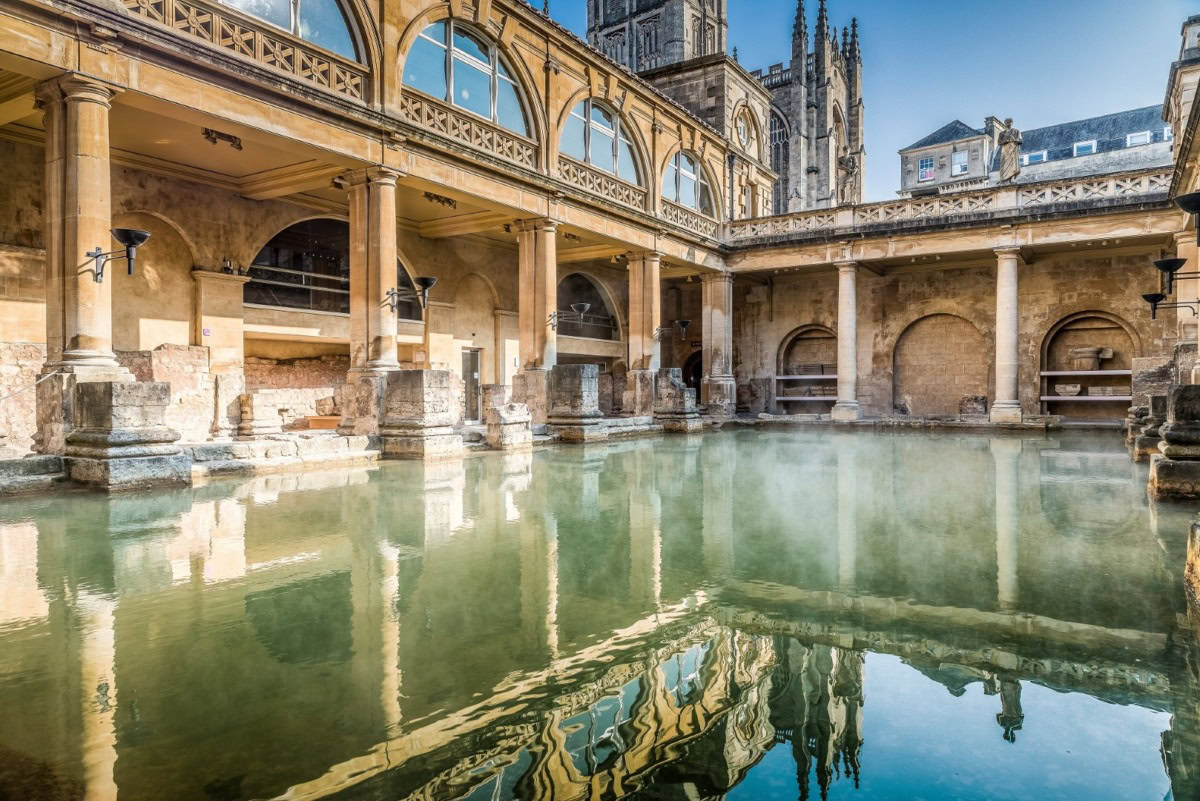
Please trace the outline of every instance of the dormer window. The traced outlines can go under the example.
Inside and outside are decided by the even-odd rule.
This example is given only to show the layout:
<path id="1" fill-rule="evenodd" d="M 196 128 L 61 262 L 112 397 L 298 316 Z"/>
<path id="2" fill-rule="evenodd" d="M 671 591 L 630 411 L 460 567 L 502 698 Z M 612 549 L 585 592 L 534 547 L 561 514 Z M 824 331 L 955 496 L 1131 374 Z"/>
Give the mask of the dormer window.
<path id="1" fill-rule="evenodd" d="M 933 157 L 924 157 L 919 160 L 918 167 L 918 181 L 923 182 L 933 180 L 935 176 L 934 165 L 934 161 Z"/>
<path id="2" fill-rule="evenodd" d="M 1097 140 L 1088 140 L 1090 141 L 1076 142 L 1074 145 L 1073 155 L 1076 157 L 1094 154 L 1097 152 Z"/>
<path id="3" fill-rule="evenodd" d="M 1126 138 L 1126 147 L 1132 147 L 1150 144 L 1152 140 L 1152 135 L 1150 131 L 1127 134 Z"/>
<path id="4" fill-rule="evenodd" d="M 1047 151 L 1045 150 L 1038 151 L 1025 154 L 1021 156 L 1022 165 L 1025 166 L 1042 163 L 1047 160 Z"/>

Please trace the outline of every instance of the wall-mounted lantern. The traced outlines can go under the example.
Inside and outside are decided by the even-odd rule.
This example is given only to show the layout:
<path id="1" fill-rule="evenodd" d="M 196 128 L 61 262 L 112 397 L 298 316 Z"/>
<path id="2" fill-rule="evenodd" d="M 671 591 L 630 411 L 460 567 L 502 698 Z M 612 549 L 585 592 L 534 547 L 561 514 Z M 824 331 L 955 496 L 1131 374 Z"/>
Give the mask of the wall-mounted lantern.
<path id="1" fill-rule="evenodd" d="M 132 276 L 134 272 L 136 249 L 142 245 L 150 238 L 151 234 L 147 231 L 135 229 L 114 228 L 111 232 L 114 239 L 123 246 L 123 250 L 116 250 L 108 252 L 103 252 L 100 246 L 84 255 L 93 260 L 93 277 L 95 282 L 100 284 L 103 280 L 105 267 L 108 262 L 124 258 L 127 262 L 127 274 Z"/>
<path id="2" fill-rule="evenodd" d="M 1168 298 L 1166 294 L 1159 292 L 1143 294 L 1142 297 L 1150 306 L 1152 319 L 1156 319 L 1158 309 L 1171 309 L 1186 308 L 1193 312 L 1193 316 L 1200 316 L 1200 312 L 1197 311 L 1197 307 L 1200 307 L 1200 300 L 1188 301 L 1179 301 L 1168 303 L 1163 302 Z"/>
<path id="3" fill-rule="evenodd" d="M 658 340 L 675 330 L 678 330 L 680 339 L 685 339 L 687 330 L 691 321 L 688 319 L 681 319 L 675 321 L 673 326 L 662 326 L 655 330 L 654 339 Z"/>

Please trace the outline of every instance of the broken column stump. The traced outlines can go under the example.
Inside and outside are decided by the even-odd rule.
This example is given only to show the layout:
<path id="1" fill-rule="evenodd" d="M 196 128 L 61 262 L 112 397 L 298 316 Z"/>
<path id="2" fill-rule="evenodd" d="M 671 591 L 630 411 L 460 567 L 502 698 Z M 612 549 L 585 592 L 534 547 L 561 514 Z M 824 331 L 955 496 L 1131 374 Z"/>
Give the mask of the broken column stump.
<path id="1" fill-rule="evenodd" d="M 65 451 L 67 474 L 74 481 L 92 487 L 113 491 L 191 484 L 191 460 L 177 444 L 181 434 L 165 426 L 167 408 L 170 402 L 170 385 L 164 382 L 124 382 L 102 381 L 75 384 L 73 396 L 73 428 L 67 436 Z"/>
<path id="2" fill-rule="evenodd" d="M 451 372 L 444 370 L 393 370 L 386 373 L 383 386 L 383 413 L 380 425 L 381 452 L 384 458 L 427 460 L 460 457 L 463 452 L 463 438 L 454 428 L 454 400 L 452 395 Z"/>
<path id="3" fill-rule="evenodd" d="M 683 380 L 681 368 L 659 369 L 656 379 L 654 415 L 656 421 L 662 425 L 665 431 L 672 432 L 690 433 L 703 430 L 703 423 L 697 410 L 695 390 L 687 387 Z"/>
<path id="4" fill-rule="evenodd" d="M 552 369 L 550 379 L 550 408 L 548 421 L 550 432 L 564 441 L 583 442 L 606 440 L 608 435 L 598 403 L 598 389 L 599 367 L 594 365 L 557 365 Z"/>
<path id="5" fill-rule="evenodd" d="M 484 421 L 487 427 L 486 440 L 489 447 L 500 450 L 516 450 L 532 448 L 532 417 L 526 404 L 508 403 L 507 388 L 503 385 L 489 385 L 484 387 Z"/>
<path id="6" fill-rule="evenodd" d="M 1135 462 L 1146 462 L 1154 455 L 1159 453 L 1159 446 L 1162 438 L 1161 427 L 1166 421 L 1167 411 L 1167 395 L 1152 395 L 1149 399 L 1149 412 L 1139 435 L 1135 437 L 1133 448 L 1133 458 Z"/>
<path id="7" fill-rule="evenodd" d="M 1162 439 L 1159 448 L 1160 454 L 1152 457 L 1149 481 L 1149 495 L 1156 499 L 1200 499 L 1200 385 L 1177 385 L 1172 387 L 1168 395 L 1166 422 L 1160 427 Z"/>

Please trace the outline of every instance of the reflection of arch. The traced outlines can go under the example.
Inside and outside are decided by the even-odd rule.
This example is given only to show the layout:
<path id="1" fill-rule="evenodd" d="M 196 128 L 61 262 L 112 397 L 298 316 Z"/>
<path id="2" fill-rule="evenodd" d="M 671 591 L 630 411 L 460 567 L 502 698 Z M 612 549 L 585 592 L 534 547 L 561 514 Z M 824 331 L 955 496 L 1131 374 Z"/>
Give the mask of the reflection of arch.
<path id="1" fill-rule="evenodd" d="M 1067 315 L 1049 327 L 1041 339 L 1039 354 L 1039 374 L 1044 371 L 1069 371 L 1093 369 L 1091 365 L 1075 365 L 1070 352 L 1078 348 L 1111 348 L 1113 356 L 1099 365 L 1102 370 L 1131 370 L 1133 358 L 1141 353 L 1141 339 L 1136 330 L 1120 316 L 1100 310 L 1084 310 Z M 1113 387 L 1112 393 L 1121 396 L 1129 395 L 1130 376 L 1087 376 L 1040 377 L 1041 396 L 1056 396 L 1055 384 L 1081 384 L 1081 394 L 1088 394 L 1088 388 L 1098 388 L 1093 394 L 1102 394 L 1101 387 Z M 1043 402 L 1043 408 L 1050 412 L 1071 417 L 1115 419 L 1124 417 L 1127 403 L 1116 401 Z"/>
<path id="2" fill-rule="evenodd" d="M 807 324 L 798 327 L 787 334 L 782 340 L 777 353 L 776 365 L 777 375 L 793 375 L 798 374 L 797 368 L 801 365 L 815 365 L 836 366 L 836 332 L 831 328 L 817 324 Z"/>
<path id="3" fill-rule="evenodd" d="M 900 334 L 893 349 L 893 408 L 901 413 L 919 415 L 958 415 L 963 398 L 977 396 L 990 397 L 991 368 L 987 338 L 972 322 L 955 314 L 936 313 L 923 316 L 908 325 Z"/>
<path id="4" fill-rule="evenodd" d="M 490 22 L 483 25 L 475 25 L 457 16 L 453 22 L 470 28 L 494 44 L 501 55 L 505 64 L 509 67 L 519 88 L 524 108 L 531 125 L 530 137 L 541 144 L 548 141 L 549 123 L 542 103 L 536 101 L 540 95 L 534 77 L 517 51 L 498 36 L 499 31 Z M 449 4 L 438 3 L 412 18 L 402 34 L 396 55 L 401 71 L 400 83 L 403 84 L 403 67 L 413 44 L 421 32 L 432 23 L 451 19 Z M 401 91 L 408 91 L 402 84 Z"/>
<path id="5" fill-rule="evenodd" d="M 622 340 L 622 325 L 617 306 L 602 281 L 584 271 L 576 271 L 566 275 L 559 281 L 557 289 L 557 308 L 560 314 L 570 313 L 572 303 L 586 303 L 590 305 L 583 324 L 564 320 L 559 323 L 559 334 L 567 336 L 578 336 L 588 338 Z"/>

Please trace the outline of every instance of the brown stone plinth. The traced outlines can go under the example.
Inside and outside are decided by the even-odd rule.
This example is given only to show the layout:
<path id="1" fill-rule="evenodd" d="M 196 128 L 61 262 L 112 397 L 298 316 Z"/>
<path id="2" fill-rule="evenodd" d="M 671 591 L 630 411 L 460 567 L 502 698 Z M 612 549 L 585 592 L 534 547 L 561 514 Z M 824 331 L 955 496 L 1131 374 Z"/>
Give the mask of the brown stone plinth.
<path id="1" fill-rule="evenodd" d="M 608 435 L 598 403 L 598 387 L 599 369 L 597 365 L 557 365 L 551 370 L 550 389 L 550 408 L 548 423 L 550 432 L 560 439 L 573 442 L 588 442 L 606 440 Z"/>
<path id="2" fill-rule="evenodd" d="M 680 368 L 659 369 L 655 384 L 655 406 L 654 413 L 655 421 L 663 426 L 664 431 L 680 433 L 691 433 L 703 430 L 703 423 L 698 413 L 694 390 L 685 385 Z"/>
<path id="3" fill-rule="evenodd" d="M 735 379 L 731 376 L 716 376 L 703 379 L 703 396 L 707 399 L 706 406 L 706 413 L 711 416 L 722 417 L 729 417 L 734 415 L 736 411 L 737 395 L 737 387 Z"/>
<path id="4" fill-rule="evenodd" d="M 550 403 L 550 370 L 531 369 L 519 372 L 513 378 L 512 398 L 513 402 L 523 404 L 527 407 L 531 416 L 533 426 L 541 427 L 546 425 L 549 413 Z"/>
<path id="5" fill-rule="evenodd" d="M 385 373 L 382 392 L 383 413 L 380 428 L 381 452 L 384 458 L 433 460 L 459 457 L 463 452 L 462 436 L 453 428 L 452 374 L 444 370 L 395 370 Z"/>
<path id="6" fill-rule="evenodd" d="M 1155 499 L 1200 499 L 1200 385 L 1176 385 L 1171 388 L 1167 398 L 1167 420 L 1161 427 L 1162 440 L 1159 446 L 1160 453 L 1152 457 L 1149 481 L 1149 495 Z"/>
<path id="7" fill-rule="evenodd" d="M 73 429 L 67 436 L 65 453 L 68 477 L 79 483 L 111 491 L 187 484 L 191 482 L 190 458 L 176 445 L 181 435 L 163 425 L 171 395 L 169 385 L 162 382 L 119 382 L 105 381 L 76 384 L 73 395 Z"/>
<path id="8" fill-rule="evenodd" d="M 626 379 L 627 383 L 622 402 L 623 413 L 635 417 L 643 417 L 652 415 L 654 411 L 654 383 L 656 371 L 645 369 L 636 369 L 628 371 Z"/>

